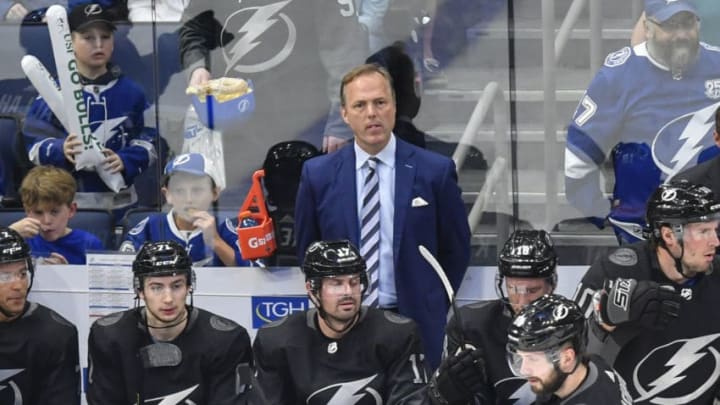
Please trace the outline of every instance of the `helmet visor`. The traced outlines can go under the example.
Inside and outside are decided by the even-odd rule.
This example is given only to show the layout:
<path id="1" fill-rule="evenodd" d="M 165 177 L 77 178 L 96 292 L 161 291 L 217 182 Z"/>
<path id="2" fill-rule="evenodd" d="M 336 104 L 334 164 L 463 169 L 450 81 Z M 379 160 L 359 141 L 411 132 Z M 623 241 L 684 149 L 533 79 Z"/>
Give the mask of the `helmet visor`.
<path id="1" fill-rule="evenodd" d="M 529 352 L 514 349 L 511 345 L 507 345 L 506 356 L 509 367 L 515 376 L 526 378 L 550 375 L 558 358 L 558 350 Z"/>

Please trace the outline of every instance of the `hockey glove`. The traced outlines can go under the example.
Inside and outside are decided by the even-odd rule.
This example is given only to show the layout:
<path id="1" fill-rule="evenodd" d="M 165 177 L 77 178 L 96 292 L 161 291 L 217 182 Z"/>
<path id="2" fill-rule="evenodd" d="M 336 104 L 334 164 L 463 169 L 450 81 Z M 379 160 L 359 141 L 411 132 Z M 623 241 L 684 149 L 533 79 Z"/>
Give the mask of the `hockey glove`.
<path id="1" fill-rule="evenodd" d="M 444 359 L 430 381 L 430 394 L 435 404 L 444 405 L 466 404 L 471 401 L 475 393 L 479 392 L 485 388 L 486 381 L 485 364 L 480 350 L 467 348 L 457 354 Z"/>
<path id="2" fill-rule="evenodd" d="M 658 330 L 664 329 L 670 321 L 678 317 L 682 299 L 672 286 L 659 284 L 653 281 L 618 278 L 614 280 L 606 280 L 602 289 L 595 293 L 594 299 L 596 320 L 610 326 L 614 326 L 625 323 L 636 323 L 643 327 Z"/>

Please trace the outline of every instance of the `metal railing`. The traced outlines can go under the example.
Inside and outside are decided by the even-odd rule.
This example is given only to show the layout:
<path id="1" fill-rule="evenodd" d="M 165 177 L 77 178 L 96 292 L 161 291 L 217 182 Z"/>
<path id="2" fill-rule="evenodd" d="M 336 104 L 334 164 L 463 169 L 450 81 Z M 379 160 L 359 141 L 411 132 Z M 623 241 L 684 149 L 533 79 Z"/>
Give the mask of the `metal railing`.
<path id="1" fill-rule="evenodd" d="M 496 209 L 509 206 L 507 184 L 505 175 L 509 152 L 508 143 L 505 139 L 508 131 L 506 109 L 506 100 L 497 82 L 492 82 L 487 84 L 476 104 L 455 150 L 452 157 L 459 174 L 470 149 L 475 143 L 480 127 L 492 109 L 493 115 L 493 123 L 495 135 L 495 160 L 486 175 L 484 183 L 473 204 L 468 217 L 468 222 L 472 233 L 476 230 L 492 196 L 496 197 L 493 202 Z M 509 219 L 505 216 L 498 216 L 496 226 L 498 244 L 502 244 L 509 234 Z"/>

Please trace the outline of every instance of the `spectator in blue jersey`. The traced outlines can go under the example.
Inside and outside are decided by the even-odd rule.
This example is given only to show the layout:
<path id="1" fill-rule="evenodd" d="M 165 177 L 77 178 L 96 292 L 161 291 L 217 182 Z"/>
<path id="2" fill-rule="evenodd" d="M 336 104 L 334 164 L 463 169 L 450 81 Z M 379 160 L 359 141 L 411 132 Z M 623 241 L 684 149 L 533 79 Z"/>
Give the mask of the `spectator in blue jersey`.
<path id="1" fill-rule="evenodd" d="M 217 187 L 216 171 L 213 162 L 198 152 L 178 155 L 166 165 L 162 192 L 172 209 L 167 213 L 154 214 L 144 219 L 129 231 L 126 240 L 121 244 L 120 250 L 134 252 L 139 250 L 143 243 L 173 240 L 185 246 L 195 266 L 252 266 L 253 263 L 242 259 L 237 242 L 236 224 L 229 218 L 220 221 L 208 211 L 212 203 L 218 199 L 221 190 Z"/>
<path id="2" fill-rule="evenodd" d="M 83 94 L 91 130 L 95 136 L 103 145 L 104 162 L 94 168 L 75 170 L 75 159 L 82 144 L 78 134 L 69 134 L 42 98 L 35 101 L 28 112 L 23 130 L 30 160 L 37 165 L 48 164 L 70 170 L 79 185 L 76 200 L 79 208 L 90 208 L 114 210 L 118 218 L 124 210 L 136 204 L 137 196 L 133 183 L 136 177 L 147 169 L 156 157 L 154 145 L 156 137 L 153 131 L 145 128 L 143 114 L 148 105 L 143 89 L 122 74 L 117 67 L 109 63 L 114 50 L 115 13 L 96 2 L 77 6 L 70 11 L 68 18 L 75 54 L 83 88 Z M 96 170 L 102 169 L 114 175 L 120 174 L 126 186 L 116 192 L 105 183 Z"/>
<path id="3" fill-rule="evenodd" d="M 85 230 L 68 228 L 68 221 L 77 213 L 77 206 L 74 200 L 76 189 L 76 181 L 66 170 L 51 166 L 38 166 L 29 171 L 23 180 L 20 189 L 20 195 L 27 216 L 9 226 L 26 239 L 35 257 L 42 258 L 41 263 L 46 264 L 86 264 L 86 250 L 101 250 L 105 248 L 99 238 Z"/>
<path id="4" fill-rule="evenodd" d="M 609 55 L 584 95 L 569 125 L 565 155 L 565 187 L 568 201 L 599 227 L 604 226 L 606 217 L 613 226 L 620 243 L 634 242 L 642 238 L 646 201 L 659 184 L 716 153 L 712 138 L 714 112 L 720 104 L 720 50 L 700 43 L 698 14 L 693 4 L 686 0 L 645 0 L 645 41 L 633 47 L 626 47 Z M 610 200 L 605 198 L 600 187 L 600 167 L 607 159 L 613 164 L 615 182 Z"/>

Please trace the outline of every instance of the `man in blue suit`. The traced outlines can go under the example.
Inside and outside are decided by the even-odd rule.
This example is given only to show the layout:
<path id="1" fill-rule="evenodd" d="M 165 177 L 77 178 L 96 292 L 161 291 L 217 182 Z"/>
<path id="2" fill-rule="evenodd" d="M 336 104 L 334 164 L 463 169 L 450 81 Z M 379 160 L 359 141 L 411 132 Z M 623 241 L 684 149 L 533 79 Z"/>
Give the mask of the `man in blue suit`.
<path id="1" fill-rule="evenodd" d="M 439 364 L 444 326 L 449 305 L 439 277 L 419 253 L 417 245 L 423 245 L 438 259 L 455 290 L 460 286 L 469 261 L 470 233 L 454 164 L 450 159 L 414 146 L 395 137 L 392 132 L 395 122 L 395 97 L 388 72 L 377 65 L 367 64 L 354 69 L 343 77 L 340 94 L 342 117 L 354 132 L 354 144 L 334 153 L 309 160 L 304 164 L 296 201 L 296 230 L 298 255 L 301 263 L 306 249 L 315 240 L 348 239 L 359 248 L 368 263 L 368 272 L 371 279 L 367 302 L 375 302 L 379 307 L 396 311 L 415 320 L 419 324 L 429 362 L 434 368 Z M 369 195 L 368 184 L 379 184 Z M 378 262 L 377 270 L 373 274 L 374 262 Z M 374 201 L 378 206 L 367 207 Z M 379 246 L 372 245 L 379 240 Z"/>

